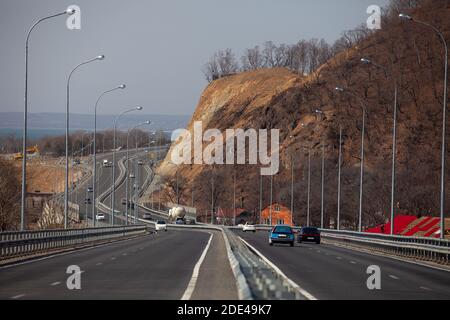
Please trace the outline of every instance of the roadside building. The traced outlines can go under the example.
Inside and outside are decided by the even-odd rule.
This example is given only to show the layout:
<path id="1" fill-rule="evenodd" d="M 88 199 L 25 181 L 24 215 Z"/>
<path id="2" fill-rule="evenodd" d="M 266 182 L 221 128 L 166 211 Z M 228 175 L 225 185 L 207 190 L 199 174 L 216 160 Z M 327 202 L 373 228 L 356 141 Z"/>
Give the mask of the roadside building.
<path id="1" fill-rule="evenodd" d="M 261 214 L 261 220 L 263 224 L 271 225 L 282 224 L 290 225 L 292 226 L 291 222 L 292 220 L 292 213 L 289 208 L 286 207 L 278 203 L 275 203 L 270 206 L 270 205 L 263 209 L 262 213 Z M 270 216 L 272 217 L 272 221 L 270 221 Z"/>

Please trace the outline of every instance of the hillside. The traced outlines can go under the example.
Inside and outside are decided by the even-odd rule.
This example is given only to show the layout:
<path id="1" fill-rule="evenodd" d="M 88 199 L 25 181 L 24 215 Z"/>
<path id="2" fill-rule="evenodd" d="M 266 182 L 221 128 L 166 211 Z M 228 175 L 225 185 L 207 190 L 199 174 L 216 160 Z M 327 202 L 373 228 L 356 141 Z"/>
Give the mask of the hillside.
<path id="1" fill-rule="evenodd" d="M 371 35 L 357 46 L 339 54 L 320 68 L 316 73 L 303 77 L 284 69 L 265 69 L 237 74 L 214 81 L 204 91 L 188 127 L 190 131 L 194 121 L 203 121 L 204 129 L 216 128 L 222 131 L 229 128 L 280 129 L 280 172 L 274 179 L 274 200 L 290 207 L 290 154 L 294 160 L 295 192 L 295 218 L 298 223 L 304 223 L 306 212 L 307 152 L 301 148 L 310 147 L 312 151 L 312 222 L 318 224 L 320 215 L 321 143 L 325 143 L 325 207 L 326 221 L 332 223 L 336 214 L 339 123 L 343 129 L 342 213 L 345 225 L 353 226 L 358 210 L 359 170 L 362 113 L 359 100 L 335 91 L 336 86 L 347 88 L 363 99 L 368 111 L 366 129 L 366 158 L 363 201 L 364 225 L 368 226 L 384 222 L 389 213 L 391 166 L 393 95 L 393 76 L 399 85 L 396 212 L 417 215 L 437 215 L 439 211 L 439 185 L 442 119 L 443 48 L 438 38 L 428 30 L 415 24 L 400 21 L 395 14 L 383 20 L 383 29 Z M 203 215 L 211 206 L 211 175 L 216 180 L 214 197 L 216 205 L 225 208 L 232 208 L 233 170 L 237 173 L 236 199 L 239 206 L 252 210 L 259 208 L 259 169 L 254 166 L 210 166 L 188 165 L 178 169 L 181 203 L 190 204 L 193 189 L 195 203 Z M 423 6 L 407 13 L 421 20 L 431 22 L 444 32 L 446 38 L 450 40 L 450 9 L 446 1 L 424 1 Z M 158 171 L 166 177 L 168 197 L 172 191 L 168 186 L 174 178 L 175 169 L 166 158 Z M 387 67 L 392 76 L 389 81 L 382 70 L 360 63 L 362 56 Z M 269 203 L 269 178 L 264 176 L 264 206 Z M 314 113 L 316 109 L 322 110 L 323 115 Z M 445 204 L 448 212 L 450 195 Z"/>

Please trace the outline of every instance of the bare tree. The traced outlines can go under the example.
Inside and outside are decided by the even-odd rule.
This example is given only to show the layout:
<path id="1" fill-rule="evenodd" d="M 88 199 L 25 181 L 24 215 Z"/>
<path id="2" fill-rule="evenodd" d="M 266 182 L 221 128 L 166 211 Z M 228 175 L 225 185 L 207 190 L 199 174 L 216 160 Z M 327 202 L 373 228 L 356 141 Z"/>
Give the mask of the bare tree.
<path id="1" fill-rule="evenodd" d="M 232 50 L 228 48 L 229 49 L 222 50 L 215 53 L 208 63 L 204 67 L 203 71 L 208 82 L 211 82 L 220 78 L 226 76 L 236 73 L 239 69 L 239 65 Z"/>
<path id="2" fill-rule="evenodd" d="M 253 47 L 255 48 L 247 49 L 241 59 L 242 61 L 242 69 L 245 71 L 254 70 L 259 69 L 264 67 L 264 59 L 262 54 L 258 46 Z"/>
<path id="3" fill-rule="evenodd" d="M 19 217 L 20 183 L 18 169 L 12 162 L 4 160 L 0 158 L 0 231 L 11 230 L 17 229 L 19 224 Z"/>
<path id="4" fill-rule="evenodd" d="M 220 78 L 219 66 L 217 61 L 217 57 L 215 54 L 214 56 L 210 58 L 210 60 L 204 67 L 203 72 L 208 82 L 211 82 Z"/>
<path id="5" fill-rule="evenodd" d="M 225 76 L 230 75 L 237 72 L 239 68 L 239 66 L 237 62 L 234 54 L 231 49 L 227 49 L 222 51 L 218 51 L 216 55 L 217 57 L 217 63 L 219 67 L 219 72 L 221 77 Z"/>

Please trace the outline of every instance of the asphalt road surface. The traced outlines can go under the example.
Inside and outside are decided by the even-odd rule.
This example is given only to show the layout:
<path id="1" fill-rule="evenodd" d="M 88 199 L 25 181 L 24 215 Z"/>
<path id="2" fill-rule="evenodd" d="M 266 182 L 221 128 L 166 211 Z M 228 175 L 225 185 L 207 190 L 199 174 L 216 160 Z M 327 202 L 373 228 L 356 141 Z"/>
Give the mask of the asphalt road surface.
<path id="1" fill-rule="evenodd" d="M 80 250 L 69 253 L 6 268 L 0 268 L 0 299 L 180 299 L 185 292 L 191 279 L 194 268 L 207 244 L 211 235 L 209 232 L 169 230 L 131 240 L 123 241 L 86 250 Z M 237 299 L 237 293 L 231 269 L 223 253 L 224 245 L 220 233 L 215 233 L 207 254 L 201 266 L 198 280 L 191 297 L 195 299 Z M 67 266 L 76 265 L 81 268 L 81 290 L 69 290 L 65 284 L 69 276 L 66 272 Z"/>
<path id="2" fill-rule="evenodd" d="M 255 234 L 236 231 L 236 233 L 253 246 L 279 268 L 282 272 L 308 292 L 318 299 L 433 299 L 450 299 L 450 272 L 410 263 L 390 258 L 364 253 L 327 244 L 296 244 L 294 248 L 284 245 L 268 246 L 268 231 L 259 231 Z M 368 267 L 374 265 L 379 266 L 381 270 L 381 290 L 368 290 L 366 282 L 370 275 L 366 273 Z"/>

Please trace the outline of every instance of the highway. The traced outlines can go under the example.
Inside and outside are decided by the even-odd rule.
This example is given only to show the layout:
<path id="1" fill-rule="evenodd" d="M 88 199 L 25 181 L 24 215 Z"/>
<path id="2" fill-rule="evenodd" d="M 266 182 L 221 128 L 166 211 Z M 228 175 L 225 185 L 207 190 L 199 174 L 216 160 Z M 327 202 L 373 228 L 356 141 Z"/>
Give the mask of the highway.
<path id="1" fill-rule="evenodd" d="M 142 300 L 153 299 L 181 299 L 185 293 L 192 276 L 193 270 L 206 246 L 211 235 L 207 232 L 179 231 L 169 230 L 134 239 L 78 251 L 0 269 L 0 299 L 137 299 Z M 203 261 L 194 290 L 190 294 L 191 299 L 237 299 L 237 293 L 232 272 L 225 254 L 222 235 L 215 232 L 211 244 Z M 72 264 L 81 267 L 81 290 L 67 290 L 66 281 L 69 276 L 66 272 L 66 268 Z"/>
<path id="2" fill-rule="evenodd" d="M 79 250 L 0 268 L 0 299 L 136 299 L 140 300 L 171 299 L 223 299 L 232 300 L 239 299 L 234 276 L 231 270 L 222 233 L 217 231 L 179 231 L 170 229 L 166 232 L 156 232 L 150 227 L 150 235 Z M 92 186 L 92 177 L 74 189 L 71 199 L 80 205 L 80 214 L 84 216 L 86 207 L 90 218 L 92 207 L 84 204 L 88 187 Z M 67 290 L 66 281 L 69 276 L 66 272 L 67 267 L 73 265 L 79 266 L 81 270 L 81 290 Z M 112 180 L 110 167 L 99 166 L 98 175 L 98 196 L 110 190 Z M 125 210 L 120 200 L 125 197 L 125 183 L 121 183 L 116 189 L 116 210 Z M 116 159 L 116 180 L 120 176 L 119 161 L 125 157 L 125 152 L 118 152 Z M 147 177 L 148 173 L 143 166 L 138 166 L 141 187 Z M 100 210 L 105 212 L 106 220 L 97 225 L 107 226 L 111 220 L 110 211 Z M 116 216 L 115 224 L 124 224 L 124 217 Z M 110 206 L 110 195 L 103 200 L 104 205 Z M 141 151 L 137 152 L 139 158 L 145 158 L 147 154 Z M 194 281 L 193 273 L 197 267 L 198 276 Z M 104 158 L 111 159 L 110 155 L 98 158 L 100 163 Z M 135 157 L 134 152 L 130 152 L 130 159 Z"/>
<path id="3" fill-rule="evenodd" d="M 26 263 L 0 268 L 0 299 L 191 299 L 238 299 L 236 282 L 230 266 L 223 236 L 219 231 L 193 230 L 176 230 L 169 227 L 169 232 L 155 232 L 152 228 L 150 235 L 87 249 L 78 250 L 68 253 Z M 234 233 L 241 237 L 273 263 L 287 276 L 311 296 L 320 300 L 387 300 L 450 299 L 450 272 L 386 257 L 374 255 L 329 244 L 298 244 L 293 248 L 281 245 L 270 247 L 268 243 L 268 232 L 246 233 L 235 229 Z M 82 290 L 68 290 L 66 286 L 66 267 L 76 265 L 81 268 Z M 87 187 L 92 185 L 92 178 L 77 187 L 71 197 L 80 205 L 80 211 L 83 217 L 87 207 L 89 217 L 93 208 L 84 204 L 87 193 Z M 98 172 L 98 196 L 111 190 L 111 168 L 100 166 Z M 381 268 L 381 290 L 369 290 L 366 284 L 368 277 L 367 268 L 373 265 Z M 125 208 L 121 201 L 125 196 L 125 183 L 121 182 L 116 188 L 116 210 L 124 212 Z M 118 152 L 116 158 L 116 180 L 120 177 L 123 170 L 119 164 L 125 157 L 125 152 Z M 143 166 L 138 166 L 141 188 L 147 177 L 148 173 Z M 136 154 L 130 151 L 130 158 L 146 159 L 147 154 L 141 150 Z M 111 218 L 110 211 L 102 209 L 107 219 L 97 225 L 102 226 L 110 224 Z M 115 225 L 124 224 L 124 217 L 117 213 Z M 110 194 L 102 198 L 105 205 L 110 207 Z M 110 154 L 99 158 L 99 164 L 104 159 L 111 159 Z M 192 277 L 196 269 L 199 277 Z M 130 180 L 130 190 L 134 183 Z"/>
<path id="4" fill-rule="evenodd" d="M 78 186 L 72 193 L 70 197 L 71 201 L 76 202 L 80 207 L 80 216 L 83 218 L 87 209 L 89 220 L 92 216 L 92 207 L 94 202 L 92 198 L 92 193 L 87 193 L 87 188 L 92 186 L 92 178 L 89 178 L 88 180 Z M 105 159 L 112 161 L 112 155 L 106 155 L 97 158 L 98 165 L 97 170 L 97 197 L 104 193 L 111 190 L 112 178 L 112 168 L 101 165 L 102 160 Z M 121 203 L 123 198 L 125 198 L 125 180 L 120 185 L 116 186 L 115 195 L 115 210 L 125 213 L 125 206 Z M 134 173 L 134 160 L 137 156 L 138 159 L 148 159 L 147 154 L 141 150 L 135 155 L 135 150 L 130 150 L 129 154 L 130 162 L 129 160 L 130 166 L 129 170 Z M 122 151 L 116 153 L 116 181 L 118 180 L 121 172 L 119 162 L 124 160 L 126 156 L 126 152 Z M 149 173 L 144 168 L 144 166 L 138 166 L 139 174 L 138 173 L 140 189 L 142 187 Z M 105 213 L 105 221 L 100 222 L 98 226 L 110 225 L 111 221 L 111 217 L 110 210 L 99 210 L 97 211 Z M 117 213 L 115 219 L 115 224 L 118 225 L 124 224 L 124 217 Z M 102 202 L 108 207 L 111 207 L 111 199 L 110 195 L 107 195 Z M 134 179 L 129 179 L 129 193 L 134 192 L 133 187 Z M 84 201 L 87 198 L 91 198 L 92 204 L 85 204 Z M 129 209 L 129 215 L 131 216 L 133 210 Z"/>
<path id="5" fill-rule="evenodd" d="M 386 257 L 361 252 L 339 247 L 329 244 L 296 244 L 294 248 L 283 245 L 268 246 L 268 231 L 259 231 L 255 234 L 236 231 L 234 232 L 247 242 L 277 266 L 284 274 L 317 299 L 357 300 L 361 299 L 374 300 L 380 299 L 387 300 L 405 299 L 409 300 L 422 299 L 450 299 L 450 272 L 410 263 Z M 381 269 L 381 290 L 368 290 L 366 283 L 369 276 L 366 271 L 370 265 L 378 265 Z"/>

